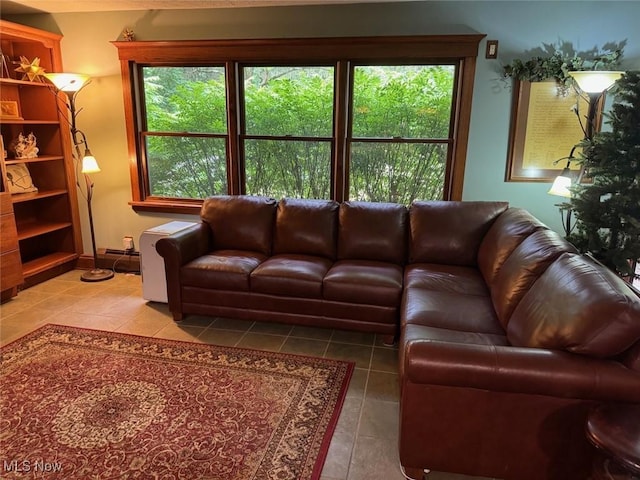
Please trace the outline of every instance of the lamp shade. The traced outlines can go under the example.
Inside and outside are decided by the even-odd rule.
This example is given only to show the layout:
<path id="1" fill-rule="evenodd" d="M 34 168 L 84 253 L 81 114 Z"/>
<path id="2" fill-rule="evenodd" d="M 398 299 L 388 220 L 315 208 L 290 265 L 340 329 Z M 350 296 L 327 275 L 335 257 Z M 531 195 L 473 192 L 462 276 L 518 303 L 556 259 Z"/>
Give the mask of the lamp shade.
<path id="1" fill-rule="evenodd" d="M 616 81 L 625 73 L 621 71 L 573 71 L 568 73 L 575 81 L 579 88 L 586 93 L 601 93 L 611 88 Z"/>
<path id="2" fill-rule="evenodd" d="M 557 176 L 548 192 L 548 194 L 560 196 L 568 198 L 572 197 L 569 189 L 572 183 L 570 172 L 569 168 L 565 168 L 559 176 Z"/>
<path id="3" fill-rule="evenodd" d="M 65 92 L 78 92 L 90 79 L 89 75 L 73 73 L 48 73 L 44 76 L 59 90 Z"/>
<path id="4" fill-rule="evenodd" d="M 89 149 L 85 150 L 85 155 L 82 160 L 82 168 L 81 173 L 85 174 L 92 173 L 96 173 L 101 171 L 95 158 L 91 153 Z"/>

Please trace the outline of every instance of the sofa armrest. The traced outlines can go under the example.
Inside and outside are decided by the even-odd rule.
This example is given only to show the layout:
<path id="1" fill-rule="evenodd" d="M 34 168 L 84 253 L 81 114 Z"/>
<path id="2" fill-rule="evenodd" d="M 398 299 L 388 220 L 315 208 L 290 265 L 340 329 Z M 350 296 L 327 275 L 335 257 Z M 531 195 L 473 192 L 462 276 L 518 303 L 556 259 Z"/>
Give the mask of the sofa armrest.
<path id="1" fill-rule="evenodd" d="M 164 259 L 166 264 L 168 261 L 172 267 L 177 266 L 181 266 L 196 258 L 200 257 L 208 252 L 210 248 L 210 238 L 211 234 L 209 226 L 204 223 L 199 223 L 162 238 L 156 244 L 156 250 Z"/>
<path id="2" fill-rule="evenodd" d="M 640 402 L 640 372 L 634 371 L 613 360 L 601 359 L 555 350 L 506 346 L 466 344 L 421 339 L 407 342 L 404 353 L 403 380 L 416 384 L 430 384 L 506 392 L 552 396 L 557 397 L 626 402 Z"/>
<path id="3" fill-rule="evenodd" d="M 199 223 L 162 238 L 156 242 L 156 250 L 164 258 L 168 302 L 169 308 L 172 313 L 174 320 L 178 321 L 182 319 L 181 302 L 180 268 L 188 262 L 209 252 L 211 240 L 211 232 L 209 226 L 204 223 Z"/>

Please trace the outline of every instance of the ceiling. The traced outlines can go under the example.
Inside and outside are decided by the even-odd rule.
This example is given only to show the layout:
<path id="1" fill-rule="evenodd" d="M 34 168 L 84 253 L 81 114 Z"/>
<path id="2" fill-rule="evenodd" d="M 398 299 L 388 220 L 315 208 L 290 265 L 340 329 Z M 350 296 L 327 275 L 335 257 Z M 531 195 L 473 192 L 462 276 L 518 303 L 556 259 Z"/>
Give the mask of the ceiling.
<path id="1" fill-rule="evenodd" d="M 222 8 L 254 7 L 300 5 L 319 5 L 364 3 L 389 2 L 399 0 L 81 0 L 0 0 L 0 11 L 3 15 L 41 13 L 98 12 L 103 11 L 146 10 L 191 9 Z"/>

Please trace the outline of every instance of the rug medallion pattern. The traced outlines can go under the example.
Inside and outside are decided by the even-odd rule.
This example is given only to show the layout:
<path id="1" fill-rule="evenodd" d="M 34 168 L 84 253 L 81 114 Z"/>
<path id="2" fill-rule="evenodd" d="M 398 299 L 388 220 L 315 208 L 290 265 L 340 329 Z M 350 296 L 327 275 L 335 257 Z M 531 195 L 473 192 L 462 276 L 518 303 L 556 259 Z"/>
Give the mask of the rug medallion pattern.
<path id="1" fill-rule="evenodd" d="M 0 440 L 0 478 L 135 479 L 305 480 L 318 479 L 354 365 L 334 360 L 173 341 L 54 325 L 47 325 L 1 349 Z"/>

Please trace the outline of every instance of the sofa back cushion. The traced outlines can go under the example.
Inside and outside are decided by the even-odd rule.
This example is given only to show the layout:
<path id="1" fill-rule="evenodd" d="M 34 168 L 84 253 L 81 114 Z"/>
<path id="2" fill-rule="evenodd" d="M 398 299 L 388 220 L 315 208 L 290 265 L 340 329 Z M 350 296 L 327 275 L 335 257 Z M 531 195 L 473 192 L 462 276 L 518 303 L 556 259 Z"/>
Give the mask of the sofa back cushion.
<path id="1" fill-rule="evenodd" d="M 241 196 L 227 195 L 206 198 L 203 203 L 200 214 L 202 221 L 208 224 L 212 230 L 213 250 L 233 249 L 259 252 L 267 255 L 271 254 L 274 218 L 276 210 L 276 201 L 271 198 L 255 196 Z"/>
<path id="2" fill-rule="evenodd" d="M 535 231 L 547 227 L 525 209 L 511 207 L 497 218 L 484 237 L 478 250 L 478 266 L 487 284 L 491 284 L 502 265 L 513 251 L 521 242 Z"/>
<path id="3" fill-rule="evenodd" d="M 401 204 L 370 202 L 344 202 L 339 206 L 338 259 L 349 259 L 368 260 L 386 262 L 402 265 L 406 260 L 407 214 L 407 208 Z"/>
<path id="4" fill-rule="evenodd" d="M 274 243 L 274 254 L 286 253 L 312 255 L 335 259 L 336 255 L 338 212 L 339 205 L 336 201 L 324 200 L 294 199 L 282 199 L 278 204 L 276 220 L 276 227 Z"/>
<path id="5" fill-rule="evenodd" d="M 636 371 L 640 372 L 640 339 L 626 352 L 623 359 L 623 363 L 626 367 Z"/>
<path id="6" fill-rule="evenodd" d="M 522 298 L 534 283 L 544 272 L 552 262 L 565 252 L 577 253 L 575 247 L 553 231 L 545 229 L 541 229 L 524 238 L 515 248 L 512 253 L 508 256 L 495 276 L 493 282 L 489 284 L 492 300 L 498 319 L 505 329 L 514 310 Z"/>
<path id="7" fill-rule="evenodd" d="M 508 208 L 508 204 L 504 202 L 450 201 L 415 201 L 409 209 L 410 228 L 409 251 L 409 263 L 432 263 L 471 266 L 476 266 L 478 251 L 482 240 L 496 218 Z"/>
<path id="8" fill-rule="evenodd" d="M 568 253 L 564 253 L 550 265 L 524 296 L 513 312 L 507 328 L 507 336 L 512 345 L 538 348 L 557 349 L 598 357 L 612 357 L 624 352 L 640 339 L 640 298 L 614 273 L 584 256 Z"/>

